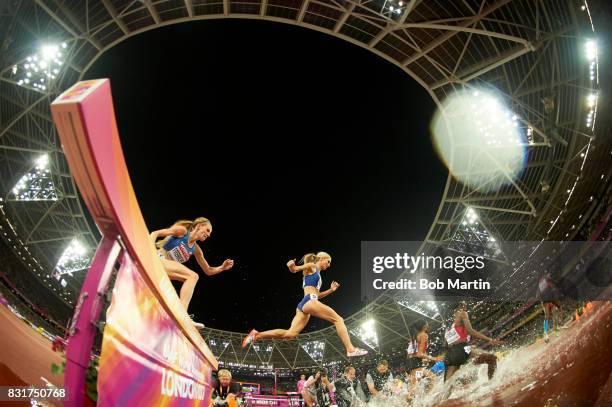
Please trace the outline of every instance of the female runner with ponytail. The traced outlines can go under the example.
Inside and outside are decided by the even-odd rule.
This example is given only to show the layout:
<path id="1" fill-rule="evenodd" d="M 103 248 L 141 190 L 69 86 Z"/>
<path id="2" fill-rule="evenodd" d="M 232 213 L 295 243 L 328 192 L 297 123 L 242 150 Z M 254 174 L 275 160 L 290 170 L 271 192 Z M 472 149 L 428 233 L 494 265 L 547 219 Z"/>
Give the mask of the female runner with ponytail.
<path id="1" fill-rule="evenodd" d="M 199 278 L 198 274 L 183 265 L 193 254 L 206 275 L 211 276 L 230 269 L 233 265 L 233 260 L 226 259 L 221 266 L 215 267 L 210 266 L 204 257 L 201 249 L 196 242 L 206 240 L 212 234 L 212 223 L 206 218 L 200 217 L 192 221 L 186 220 L 180 220 L 176 222 L 169 228 L 154 231 L 149 235 L 158 248 L 158 252 L 167 273 L 171 280 L 183 281 L 179 295 L 182 306 L 187 310 L 193 294 L 195 286 Z M 193 322 L 196 328 L 204 328 L 202 323 Z M 158 238 L 164 239 L 156 243 Z"/>
<path id="2" fill-rule="evenodd" d="M 308 323 L 311 315 L 333 323 L 349 357 L 366 355 L 367 351 L 356 347 L 352 344 L 346 327 L 343 320 L 333 309 L 318 300 L 336 291 L 340 285 L 335 280 L 331 284 L 330 289 L 320 292 L 322 284 L 321 272 L 329 268 L 331 264 L 331 256 L 324 252 L 306 254 L 302 259 L 302 265 L 296 265 L 295 260 L 291 260 L 286 264 L 292 273 L 302 272 L 303 280 L 304 298 L 297 304 L 296 314 L 289 329 L 275 329 L 263 332 L 259 332 L 254 329 L 245 337 L 242 343 L 243 348 L 259 339 L 295 339 Z"/>

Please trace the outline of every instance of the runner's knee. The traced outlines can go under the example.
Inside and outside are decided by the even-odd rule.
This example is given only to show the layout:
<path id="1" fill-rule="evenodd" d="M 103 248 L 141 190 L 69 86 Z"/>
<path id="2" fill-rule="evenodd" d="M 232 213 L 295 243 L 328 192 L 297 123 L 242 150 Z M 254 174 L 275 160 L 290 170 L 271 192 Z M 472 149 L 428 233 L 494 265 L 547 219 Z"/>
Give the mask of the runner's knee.
<path id="1" fill-rule="evenodd" d="M 337 324 L 343 324 L 344 322 L 343 318 L 336 314 L 337 315 L 332 316 L 331 321 L 332 323 Z"/>

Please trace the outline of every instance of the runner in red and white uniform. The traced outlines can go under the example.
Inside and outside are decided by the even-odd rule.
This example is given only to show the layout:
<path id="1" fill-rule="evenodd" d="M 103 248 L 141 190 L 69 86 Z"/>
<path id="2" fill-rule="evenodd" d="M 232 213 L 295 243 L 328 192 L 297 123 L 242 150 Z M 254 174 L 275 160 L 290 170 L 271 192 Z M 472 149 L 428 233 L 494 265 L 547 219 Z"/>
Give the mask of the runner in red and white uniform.
<path id="1" fill-rule="evenodd" d="M 454 315 L 454 320 L 451 328 L 446 331 L 445 338 L 448 345 L 448 351 L 445 358 L 446 368 L 444 380 L 451 378 L 458 369 L 470 359 L 476 364 L 480 364 L 484 363 L 488 364 L 488 376 L 491 380 L 496 368 L 497 358 L 494 354 L 487 353 L 468 344 L 472 336 L 478 339 L 487 341 L 492 345 L 497 345 L 503 342 L 489 337 L 472 328 L 466 309 L 467 305 L 464 301 L 460 301 Z"/>

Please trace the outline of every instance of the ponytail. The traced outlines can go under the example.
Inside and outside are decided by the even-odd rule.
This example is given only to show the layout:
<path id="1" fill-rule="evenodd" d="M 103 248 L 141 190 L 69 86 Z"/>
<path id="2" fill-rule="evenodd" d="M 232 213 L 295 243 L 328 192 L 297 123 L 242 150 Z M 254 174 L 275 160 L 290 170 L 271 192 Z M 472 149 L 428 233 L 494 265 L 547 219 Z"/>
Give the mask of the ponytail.
<path id="1" fill-rule="evenodd" d="M 315 263 L 317 259 L 317 255 L 314 253 L 307 253 L 300 259 L 301 264 L 314 263 Z"/>
<path id="2" fill-rule="evenodd" d="M 187 228 L 187 234 L 189 234 L 197 225 L 206 223 L 211 224 L 210 220 L 204 217 L 198 217 L 192 221 L 190 220 L 179 220 L 175 222 L 172 226 L 181 226 Z M 167 242 L 171 236 L 167 236 L 160 241 L 156 242 L 156 248 L 161 249 Z"/>

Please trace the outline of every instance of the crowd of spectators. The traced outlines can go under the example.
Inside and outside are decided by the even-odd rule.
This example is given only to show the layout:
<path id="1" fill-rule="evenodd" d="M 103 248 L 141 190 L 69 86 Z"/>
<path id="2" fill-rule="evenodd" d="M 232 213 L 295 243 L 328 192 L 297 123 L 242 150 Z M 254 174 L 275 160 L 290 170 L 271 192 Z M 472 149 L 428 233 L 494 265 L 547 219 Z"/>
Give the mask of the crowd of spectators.
<path id="1" fill-rule="evenodd" d="M 41 308 L 32 303 L 27 297 L 26 294 L 24 294 L 7 280 L 4 275 L 0 271 L 0 292 L 12 307 L 18 311 L 26 320 L 34 324 L 43 328 L 54 335 L 58 335 L 63 336 L 66 329 L 64 325 L 59 324 L 53 319 Z"/>
<path id="2" fill-rule="evenodd" d="M 0 289 L 11 305 L 17 309 L 33 323 L 43 327 L 48 331 L 54 334 L 63 336 L 67 325 L 72 313 L 72 309 L 64 303 L 53 296 L 34 275 L 32 271 L 27 269 L 14 255 L 6 245 L 4 241 L 0 240 Z"/>

